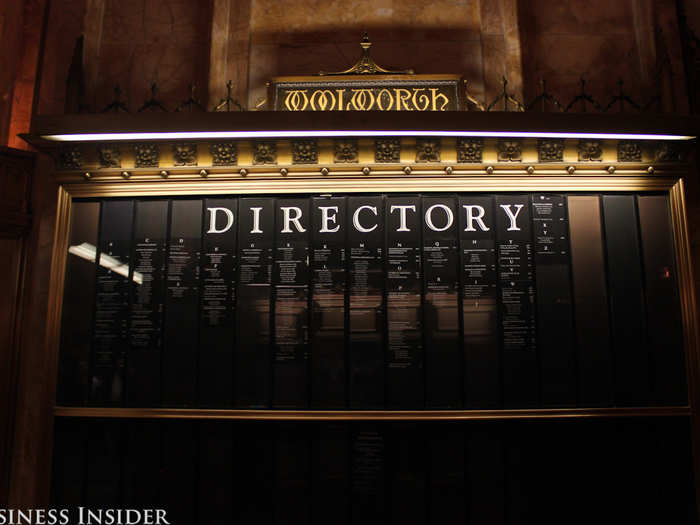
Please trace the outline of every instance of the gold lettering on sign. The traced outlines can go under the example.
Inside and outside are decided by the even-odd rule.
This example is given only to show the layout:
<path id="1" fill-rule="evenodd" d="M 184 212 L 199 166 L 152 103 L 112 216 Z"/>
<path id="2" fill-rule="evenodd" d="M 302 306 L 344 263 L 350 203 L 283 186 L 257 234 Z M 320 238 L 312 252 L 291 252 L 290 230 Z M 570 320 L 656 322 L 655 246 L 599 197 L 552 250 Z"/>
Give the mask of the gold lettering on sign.
<path id="1" fill-rule="evenodd" d="M 377 98 L 377 108 L 382 111 L 391 110 L 393 105 L 394 101 L 393 97 L 390 91 L 386 87 L 378 93 Z M 383 103 L 384 95 L 388 100 L 388 107 L 383 107 Z"/>
<path id="2" fill-rule="evenodd" d="M 438 88 L 430 88 L 432 95 L 432 110 L 435 111 L 440 110 L 438 111 L 443 111 L 445 107 L 449 102 L 448 98 L 443 94 L 438 92 Z M 437 106 L 436 101 L 441 99 L 440 98 L 444 101 L 438 110 Z"/>
<path id="3" fill-rule="evenodd" d="M 328 89 L 315 91 L 312 95 L 310 101 L 311 105 L 311 109 L 315 111 L 318 110 L 322 111 L 331 110 L 335 109 L 336 99 L 335 95 Z"/>
<path id="4" fill-rule="evenodd" d="M 408 89 L 402 88 L 395 88 L 397 102 L 396 103 L 396 110 L 404 110 L 411 111 L 415 109 L 414 107 L 409 107 L 408 102 L 411 97 L 411 93 Z"/>
<path id="5" fill-rule="evenodd" d="M 289 111 L 367 111 L 371 110 L 388 111 L 444 111 L 450 107 L 450 98 L 437 87 L 424 87 L 398 88 L 394 87 L 374 88 L 336 89 L 324 87 L 317 89 L 289 89 L 284 92 L 283 107 Z M 348 97 L 344 96 L 346 91 L 350 93 Z"/>
<path id="6" fill-rule="evenodd" d="M 287 94 L 285 101 L 285 105 L 289 111 L 304 111 L 308 104 L 308 98 L 306 94 L 307 90 L 290 90 Z"/>
<path id="7" fill-rule="evenodd" d="M 375 99 L 374 95 L 370 89 L 353 89 L 353 95 L 351 99 L 351 102 L 354 108 L 359 111 L 366 111 L 372 109 L 373 104 L 374 106 Z"/>
<path id="8" fill-rule="evenodd" d="M 413 90 L 412 102 L 416 110 L 421 111 L 426 111 L 428 107 L 430 102 L 429 98 L 426 94 L 421 92 L 425 91 L 425 88 L 419 88 Z M 422 93 L 421 94 L 420 97 L 417 98 L 418 93 Z M 420 107 L 418 102 L 419 100 L 421 105 Z"/>

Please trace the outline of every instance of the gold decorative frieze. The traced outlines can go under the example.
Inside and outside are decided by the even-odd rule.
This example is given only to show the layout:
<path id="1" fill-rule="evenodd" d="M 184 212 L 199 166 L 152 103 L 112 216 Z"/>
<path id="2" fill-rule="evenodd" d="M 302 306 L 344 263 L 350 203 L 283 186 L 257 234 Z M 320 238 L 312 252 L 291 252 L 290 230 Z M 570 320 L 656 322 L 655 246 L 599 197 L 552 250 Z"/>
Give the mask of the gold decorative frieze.
<path id="1" fill-rule="evenodd" d="M 277 160 L 277 150 L 275 142 L 271 141 L 259 141 L 253 143 L 253 164 L 259 165 L 260 164 L 276 164 Z"/>
<path id="2" fill-rule="evenodd" d="M 440 162 L 440 138 L 419 138 L 416 142 L 416 163 L 435 162 Z"/>
<path id="3" fill-rule="evenodd" d="M 517 162 L 522 161 L 522 144 L 520 140 L 514 139 L 505 139 L 503 140 L 499 140 L 497 144 L 498 158 L 497 156 L 499 162 Z"/>
<path id="4" fill-rule="evenodd" d="M 236 142 L 230 141 L 226 142 L 220 142 L 212 143 L 210 147 L 210 151 L 212 159 L 212 164 L 215 166 L 235 166 L 238 161 L 238 150 Z"/>
<path id="5" fill-rule="evenodd" d="M 400 161 L 401 144 L 399 139 L 375 139 L 375 162 L 380 163 L 395 163 Z"/>
<path id="6" fill-rule="evenodd" d="M 97 147 L 99 163 L 99 168 L 121 168 L 120 151 L 118 146 L 113 144 L 104 144 Z"/>
<path id="7" fill-rule="evenodd" d="M 684 159 L 684 148 L 680 144 L 667 141 L 658 141 L 656 145 L 653 156 L 655 162 L 682 162 Z"/>
<path id="8" fill-rule="evenodd" d="M 621 140 L 618 143 L 618 162 L 641 162 L 642 158 L 642 151 L 639 143 L 635 141 Z"/>
<path id="9" fill-rule="evenodd" d="M 151 167 L 158 167 L 159 163 L 159 153 L 158 144 L 154 143 L 140 143 L 134 145 L 134 152 L 135 162 L 134 164 L 136 168 Z"/>
<path id="10" fill-rule="evenodd" d="M 303 140 L 296 140 L 292 142 L 292 162 L 295 164 L 314 164 L 318 162 L 318 145 L 316 139 L 305 139 Z"/>
<path id="11" fill-rule="evenodd" d="M 68 170 L 73 169 L 81 169 L 83 162 L 82 152 L 80 146 L 76 145 L 69 145 L 61 148 L 59 152 L 59 168 Z"/>
<path id="12" fill-rule="evenodd" d="M 433 176 L 458 175 L 481 176 L 495 175 L 512 176 L 579 174 L 583 172 L 610 174 L 609 167 L 617 177 L 639 172 L 647 176 L 656 176 L 685 167 L 684 154 L 687 146 L 684 142 L 661 141 L 634 141 L 633 151 L 637 156 L 623 156 L 619 158 L 638 160 L 619 160 L 618 153 L 627 151 L 624 141 L 609 139 L 584 140 L 574 139 L 558 139 L 554 142 L 515 138 L 447 137 L 381 137 L 371 138 L 341 137 L 330 139 L 312 137 L 254 140 L 249 139 L 146 142 L 77 143 L 57 145 L 53 151 L 63 180 L 73 177 L 92 182 L 102 180 L 128 180 L 121 173 L 130 173 L 129 180 L 154 178 L 175 180 L 199 177 L 200 170 L 206 170 L 209 179 L 241 175 L 242 171 L 251 177 L 280 176 L 284 167 L 286 179 L 323 173 L 331 177 L 359 173 L 364 166 L 373 177 L 389 174 L 414 175 L 429 173 Z"/>
<path id="13" fill-rule="evenodd" d="M 559 162 L 563 161 L 564 143 L 563 139 L 538 139 L 538 156 L 539 162 Z"/>
<path id="14" fill-rule="evenodd" d="M 358 163 L 358 144 L 357 139 L 348 138 L 346 139 L 336 139 L 334 142 L 334 163 Z"/>
<path id="15" fill-rule="evenodd" d="M 481 163 L 483 154 L 483 139 L 479 138 L 459 138 L 457 141 L 457 162 L 462 163 Z"/>
<path id="16" fill-rule="evenodd" d="M 176 166 L 197 166 L 197 143 L 187 142 L 185 143 L 175 143 L 173 146 L 173 164 Z"/>
<path id="17" fill-rule="evenodd" d="M 602 161 L 603 157 L 603 148 L 600 140 L 579 140 L 577 148 L 578 152 L 578 160 L 583 162 L 588 161 Z"/>

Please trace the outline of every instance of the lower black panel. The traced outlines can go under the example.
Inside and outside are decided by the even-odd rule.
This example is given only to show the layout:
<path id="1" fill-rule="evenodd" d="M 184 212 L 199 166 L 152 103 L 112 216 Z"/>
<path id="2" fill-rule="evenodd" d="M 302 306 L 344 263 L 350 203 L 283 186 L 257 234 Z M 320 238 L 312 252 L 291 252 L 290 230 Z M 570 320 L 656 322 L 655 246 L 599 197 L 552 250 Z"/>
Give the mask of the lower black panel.
<path id="1" fill-rule="evenodd" d="M 94 420 L 59 419 L 56 423 L 52 495 L 54 506 L 67 508 L 76 518 L 78 506 L 166 509 L 168 522 L 207 525 L 230 523 L 260 524 L 283 523 L 447 523 L 451 524 L 560 523 L 563 515 L 571 523 L 627 522 L 688 524 L 696 523 L 689 420 L 671 417 L 661 420 L 640 418 L 556 421 L 372 423 L 184 421 Z"/>

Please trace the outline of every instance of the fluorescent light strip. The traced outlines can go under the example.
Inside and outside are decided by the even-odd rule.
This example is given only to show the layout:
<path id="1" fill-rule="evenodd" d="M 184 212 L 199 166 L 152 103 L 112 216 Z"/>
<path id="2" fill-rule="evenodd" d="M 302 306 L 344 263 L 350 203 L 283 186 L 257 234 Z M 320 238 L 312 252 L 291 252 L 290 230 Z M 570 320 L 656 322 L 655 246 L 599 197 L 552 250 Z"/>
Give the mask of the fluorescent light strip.
<path id="1" fill-rule="evenodd" d="M 129 266 L 115 258 L 105 254 L 100 254 L 100 265 L 118 274 L 128 278 L 129 274 Z M 68 252 L 72 254 L 94 263 L 96 256 L 96 247 L 85 242 L 79 245 L 73 245 L 69 247 Z M 133 281 L 140 285 L 143 283 L 143 276 L 140 272 L 134 271 L 133 276 Z"/>
<path id="2" fill-rule="evenodd" d="M 45 135 L 40 136 L 46 140 L 68 142 L 95 141 L 163 140 L 204 139 L 222 139 L 227 138 L 250 139 L 273 138 L 318 137 L 366 137 L 399 136 L 422 137 L 430 136 L 441 137 L 512 137 L 516 138 L 609 139 L 642 140 L 693 140 L 696 136 L 667 134 L 608 133 L 564 132 L 498 131 L 434 131 L 422 130 L 418 131 L 400 130 L 302 130 L 298 131 L 278 130 L 268 130 L 264 131 L 202 131 L 180 132 L 144 132 L 122 133 L 88 133 Z"/>

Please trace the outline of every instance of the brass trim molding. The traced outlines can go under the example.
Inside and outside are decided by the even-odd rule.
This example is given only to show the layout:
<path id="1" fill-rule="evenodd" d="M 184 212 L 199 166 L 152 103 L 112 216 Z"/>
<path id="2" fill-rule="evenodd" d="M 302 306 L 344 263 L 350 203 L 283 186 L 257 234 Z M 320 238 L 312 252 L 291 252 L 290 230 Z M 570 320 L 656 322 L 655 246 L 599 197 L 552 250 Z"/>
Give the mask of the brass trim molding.
<path id="1" fill-rule="evenodd" d="M 301 420 L 318 421 L 385 420 L 389 421 L 420 420 L 485 420 L 548 419 L 634 417 L 686 417 L 691 413 L 688 406 L 673 407 L 587 408 L 552 409 L 456 410 L 413 410 L 409 411 L 379 410 L 252 410 L 154 408 L 119 408 L 73 407 L 58 406 L 53 409 L 55 417 L 114 418 L 183 419 L 254 420 Z"/>
<path id="2" fill-rule="evenodd" d="M 171 177 L 156 182 L 140 181 L 132 178 L 127 182 L 84 182 L 62 185 L 72 198 L 167 196 L 224 194 L 272 194 L 360 193 L 383 192 L 516 192 L 547 191 L 572 192 L 619 191 L 669 191 L 677 181 L 677 178 L 620 175 L 613 178 L 609 176 L 531 176 L 523 177 L 494 175 L 486 177 L 427 176 L 419 177 L 366 176 L 329 178 L 316 176 L 305 178 L 291 179 L 277 175 L 273 178 L 218 180 L 210 175 L 204 180 L 176 180 Z"/>
<path id="3" fill-rule="evenodd" d="M 53 405 L 55 403 L 59 356 L 61 319 L 67 252 L 69 240 L 72 197 L 65 188 L 59 186 L 58 195 L 58 201 L 56 215 L 56 226 L 53 245 L 47 315 L 46 344 L 48 352 L 47 356 L 50 364 L 47 379 L 49 386 L 48 391 Z"/>
<path id="4" fill-rule="evenodd" d="M 700 472 L 700 414 L 698 410 L 700 403 L 700 355 L 698 317 L 696 296 L 687 220 L 684 183 L 681 178 L 670 190 L 670 207 L 674 236 L 674 243 L 678 268 L 678 285 L 681 307 L 684 342 L 684 350 L 692 431 L 692 448 L 696 480 Z M 696 482 L 695 486 L 697 506 L 700 510 L 700 483 Z"/>

